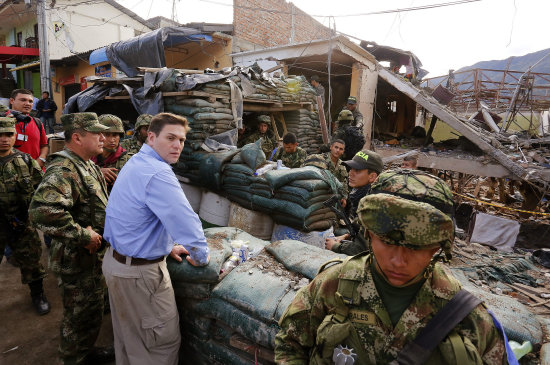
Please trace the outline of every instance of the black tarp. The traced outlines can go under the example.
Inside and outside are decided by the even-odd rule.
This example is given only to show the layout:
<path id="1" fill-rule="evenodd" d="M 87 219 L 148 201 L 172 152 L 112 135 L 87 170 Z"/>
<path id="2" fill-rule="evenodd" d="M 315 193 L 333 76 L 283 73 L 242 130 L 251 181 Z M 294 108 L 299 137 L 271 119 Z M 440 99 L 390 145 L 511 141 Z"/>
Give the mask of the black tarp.
<path id="1" fill-rule="evenodd" d="M 106 54 L 109 61 L 115 68 L 122 71 L 129 77 L 133 77 L 138 74 L 137 67 L 142 67 L 161 68 L 166 66 L 164 49 L 192 41 L 197 41 L 201 39 L 211 39 L 210 36 L 205 36 L 199 37 L 201 32 L 196 29 L 181 27 L 165 27 L 127 40 L 114 43 L 106 47 Z"/>

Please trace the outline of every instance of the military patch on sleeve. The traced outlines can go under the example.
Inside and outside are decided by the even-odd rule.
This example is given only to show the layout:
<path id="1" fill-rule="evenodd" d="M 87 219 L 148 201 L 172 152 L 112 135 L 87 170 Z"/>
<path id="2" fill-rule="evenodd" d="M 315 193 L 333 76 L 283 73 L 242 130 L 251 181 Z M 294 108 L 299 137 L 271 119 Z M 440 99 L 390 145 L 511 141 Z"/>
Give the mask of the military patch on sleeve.
<path id="1" fill-rule="evenodd" d="M 351 321 L 354 322 L 363 324 L 374 325 L 376 324 L 376 316 L 374 312 L 366 311 L 354 310 L 350 310 L 348 316 Z"/>

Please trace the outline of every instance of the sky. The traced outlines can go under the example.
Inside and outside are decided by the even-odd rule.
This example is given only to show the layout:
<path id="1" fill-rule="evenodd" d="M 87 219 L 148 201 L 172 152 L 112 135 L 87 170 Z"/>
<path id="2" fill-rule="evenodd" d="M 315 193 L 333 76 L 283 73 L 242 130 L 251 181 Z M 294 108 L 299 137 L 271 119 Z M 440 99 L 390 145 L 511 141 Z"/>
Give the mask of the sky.
<path id="1" fill-rule="evenodd" d="M 457 1 L 447 0 L 388 0 L 384 1 L 366 0 L 291 0 L 295 5 L 325 25 L 335 27 L 337 31 L 362 39 L 410 51 L 416 54 L 431 77 L 447 74 L 449 69 L 457 69 L 481 61 L 503 59 L 513 56 L 519 56 L 544 49 L 550 48 L 548 17 L 550 13 L 550 0 L 484 0 L 457 5 L 423 10 L 375 15 L 364 15 L 373 12 L 400 9 Z M 173 4 L 175 4 L 175 17 L 180 23 L 197 22 L 232 23 L 233 15 L 232 0 L 117 0 L 124 5 L 145 19 L 160 15 L 171 18 Z"/>

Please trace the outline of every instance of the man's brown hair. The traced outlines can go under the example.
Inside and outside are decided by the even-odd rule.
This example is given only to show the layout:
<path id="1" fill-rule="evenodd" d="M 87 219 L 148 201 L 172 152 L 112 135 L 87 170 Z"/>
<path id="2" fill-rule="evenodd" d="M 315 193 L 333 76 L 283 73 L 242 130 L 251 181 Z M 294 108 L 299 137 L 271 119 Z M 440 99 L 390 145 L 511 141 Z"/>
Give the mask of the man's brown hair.
<path id="1" fill-rule="evenodd" d="M 189 125 L 188 127 L 188 122 L 186 118 L 175 114 L 169 113 L 159 113 L 152 118 L 151 123 L 148 129 L 149 132 L 153 132 L 157 137 L 164 127 L 166 125 L 180 125 L 184 127 L 186 134 L 190 129 Z"/>
<path id="2" fill-rule="evenodd" d="M 30 95 L 34 97 L 33 92 L 27 89 L 16 89 L 12 91 L 11 96 L 12 99 L 15 99 L 18 94 L 25 94 Z"/>

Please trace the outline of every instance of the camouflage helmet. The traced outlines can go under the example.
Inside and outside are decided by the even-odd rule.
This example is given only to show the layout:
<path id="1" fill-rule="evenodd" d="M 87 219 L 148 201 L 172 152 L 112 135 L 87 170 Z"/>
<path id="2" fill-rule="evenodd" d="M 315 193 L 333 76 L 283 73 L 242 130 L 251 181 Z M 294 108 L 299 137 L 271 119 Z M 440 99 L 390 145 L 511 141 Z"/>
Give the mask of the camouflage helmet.
<path id="1" fill-rule="evenodd" d="M 417 170 L 398 169 L 387 171 L 379 175 L 378 179 L 372 186 L 372 192 L 360 201 L 357 211 L 359 220 L 365 229 L 377 235 L 384 243 L 407 247 L 413 249 L 431 249 L 441 247 L 447 259 L 451 258 L 452 243 L 454 239 L 453 206 L 452 193 L 444 181 L 432 175 Z"/>
<path id="2" fill-rule="evenodd" d="M 15 124 L 16 120 L 15 118 L 10 116 L 11 117 L 0 117 L 0 133 L 16 133 L 16 129 Z"/>
<path id="3" fill-rule="evenodd" d="M 352 121 L 354 120 L 353 113 L 349 110 L 345 109 L 340 112 L 337 119 L 340 120 Z"/>
<path id="4" fill-rule="evenodd" d="M 123 124 L 120 118 L 114 115 L 110 114 L 104 114 L 100 116 L 99 115 L 98 119 L 101 124 L 109 128 L 109 129 L 104 132 L 116 133 L 120 133 L 124 134 L 125 132 L 123 126 Z"/>
<path id="5" fill-rule="evenodd" d="M 258 123 L 265 123 L 269 125 L 271 122 L 271 120 L 269 116 L 267 115 L 259 115 L 257 118 Z"/>
<path id="6" fill-rule="evenodd" d="M 308 156 L 304 162 L 302 167 L 311 166 L 317 167 L 325 170 L 329 168 L 328 167 L 326 160 L 320 155 L 314 155 Z"/>
<path id="7" fill-rule="evenodd" d="M 153 115 L 149 114 L 143 114 L 139 115 L 136 121 L 134 128 L 135 131 L 138 131 L 142 126 L 146 126 L 148 127 L 151 123 L 151 121 L 153 117 Z"/>

